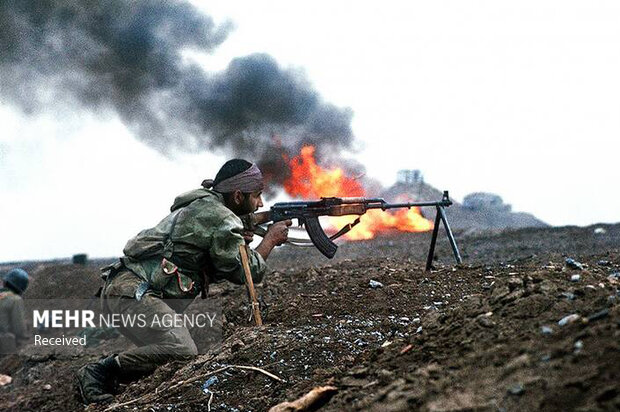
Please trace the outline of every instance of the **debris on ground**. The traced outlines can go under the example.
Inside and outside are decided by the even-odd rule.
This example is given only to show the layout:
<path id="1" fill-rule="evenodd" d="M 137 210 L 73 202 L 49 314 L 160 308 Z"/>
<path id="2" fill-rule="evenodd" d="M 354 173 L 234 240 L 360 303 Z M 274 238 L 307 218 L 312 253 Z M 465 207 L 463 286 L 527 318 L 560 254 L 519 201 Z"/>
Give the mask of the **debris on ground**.
<path id="1" fill-rule="evenodd" d="M 218 380 L 217 376 L 212 376 L 203 383 L 202 388 L 203 393 L 207 395 L 211 393 L 210 387 L 218 382 Z"/>
<path id="2" fill-rule="evenodd" d="M 566 258 L 565 261 L 567 267 L 574 269 L 582 270 L 584 269 L 583 264 L 571 258 Z"/>
<path id="3" fill-rule="evenodd" d="M 577 314 L 572 314 L 564 317 L 558 321 L 558 325 L 560 326 L 564 326 L 575 322 L 582 318 L 581 317 L 581 316 Z"/>
<path id="4" fill-rule="evenodd" d="M 378 288 L 382 288 L 384 285 L 382 283 L 372 279 L 369 282 L 369 286 L 374 289 Z"/>
<path id="5" fill-rule="evenodd" d="M 10 384 L 12 381 L 12 377 L 8 375 L 0 374 L 0 386 L 4 386 Z"/>

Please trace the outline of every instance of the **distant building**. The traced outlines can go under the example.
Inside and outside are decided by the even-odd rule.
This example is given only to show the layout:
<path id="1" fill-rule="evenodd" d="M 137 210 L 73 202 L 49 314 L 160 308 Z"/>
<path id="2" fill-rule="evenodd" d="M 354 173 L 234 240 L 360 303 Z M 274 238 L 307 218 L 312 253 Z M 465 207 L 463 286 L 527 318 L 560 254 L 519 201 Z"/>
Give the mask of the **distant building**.
<path id="1" fill-rule="evenodd" d="M 477 193 L 472 193 L 464 197 L 463 206 L 464 207 L 471 210 L 492 210 L 506 212 L 511 212 L 511 205 L 504 204 L 502 198 L 498 195 L 490 193 L 476 192 Z"/>
<path id="2" fill-rule="evenodd" d="M 463 204 L 458 203 L 452 198 L 453 204 L 445 210 L 452 229 L 469 233 L 474 233 L 478 231 L 512 229 L 528 227 L 544 227 L 549 226 L 530 214 L 521 212 L 517 213 L 512 212 L 512 206 L 504 203 L 501 197 L 492 193 L 477 192 L 465 196 Z M 381 197 L 390 202 L 425 201 L 439 201 L 442 197 L 443 192 L 424 182 L 423 176 L 420 170 L 411 169 L 398 171 L 396 183 L 381 192 Z M 424 217 L 432 221 L 435 219 L 435 207 L 422 207 L 420 211 Z"/>
<path id="3" fill-rule="evenodd" d="M 408 184 L 419 184 L 424 182 L 422 174 L 420 170 L 414 169 L 416 170 L 402 170 L 398 171 L 397 176 L 397 183 Z"/>

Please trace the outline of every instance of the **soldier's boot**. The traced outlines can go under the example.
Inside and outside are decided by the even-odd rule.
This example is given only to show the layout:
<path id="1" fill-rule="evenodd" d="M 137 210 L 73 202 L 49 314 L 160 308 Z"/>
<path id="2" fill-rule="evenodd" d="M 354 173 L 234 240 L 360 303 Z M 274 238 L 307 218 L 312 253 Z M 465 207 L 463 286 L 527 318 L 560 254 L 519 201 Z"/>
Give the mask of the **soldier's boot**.
<path id="1" fill-rule="evenodd" d="M 85 404 L 96 403 L 106 403 L 114 400 L 113 389 L 116 377 L 120 368 L 116 356 L 111 356 L 94 363 L 88 364 L 79 369 L 76 375 L 76 383 L 80 397 Z"/>

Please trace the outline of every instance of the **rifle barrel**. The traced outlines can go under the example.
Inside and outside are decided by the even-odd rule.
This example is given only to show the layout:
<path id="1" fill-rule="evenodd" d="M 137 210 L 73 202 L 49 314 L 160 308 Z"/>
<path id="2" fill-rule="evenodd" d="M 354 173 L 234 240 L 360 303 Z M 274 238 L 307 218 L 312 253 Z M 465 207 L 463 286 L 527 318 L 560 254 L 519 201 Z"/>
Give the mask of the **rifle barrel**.
<path id="1" fill-rule="evenodd" d="M 444 205 L 442 206 L 451 205 L 452 202 L 438 201 L 428 201 L 426 202 L 413 202 L 403 203 L 389 204 L 385 205 L 389 208 L 390 207 L 396 208 L 403 207 L 408 207 L 421 206 L 419 207 L 431 206 Z"/>
<path id="2" fill-rule="evenodd" d="M 398 203 L 394 203 L 372 204 L 368 205 L 368 208 L 375 209 L 380 209 L 387 210 L 385 209 L 404 208 L 418 207 L 435 206 L 449 206 L 453 203 L 449 201 L 445 201 L 441 201 L 427 202 L 416 202 Z"/>

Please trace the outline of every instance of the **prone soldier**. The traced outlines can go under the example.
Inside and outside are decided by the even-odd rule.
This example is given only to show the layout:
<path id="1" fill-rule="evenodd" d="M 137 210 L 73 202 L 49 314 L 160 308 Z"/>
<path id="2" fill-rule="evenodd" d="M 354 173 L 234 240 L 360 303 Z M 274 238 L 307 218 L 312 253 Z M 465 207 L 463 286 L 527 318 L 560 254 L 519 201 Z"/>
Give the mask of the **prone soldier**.
<path id="1" fill-rule="evenodd" d="M 202 188 L 185 193 L 176 198 L 171 208 L 171 213 L 153 228 L 144 230 L 128 242 L 123 251 L 124 255 L 117 264 L 107 268 L 107 276 L 102 292 L 103 309 L 108 312 L 149 317 L 180 314 L 199 293 L 205 298 L 209 283 L 224 280 L 244 285 L 244 274 L 240 254 L 240 246 L 251 240 L 252 234 L 245 232 L 239 216 L 252 212 L 263 206 L 261 196 L 264 186 L 261 172 L 256 165 L 241 159 L 233 159 L 223 165 L 213 181 L 205 180 Z M 135 343 L 136 347 L 82 367 L 77 373 L 77 383 L 80 395 L 85 403 L 111 402 L 115 379 L 120 376 L 140 376 L 152 372 L 157 366 L 173 360 L 188 360 L 198 352 L 187 327 L 135 327 L 121 329 L 121 333 Z M 250 250 L 249 264 L 253 281 L 260 282 L 266 270 L 265 261 L 274 247 L 283 244 L 287 239 L 291 220 L 274 223 L 255 250 Z"/>

